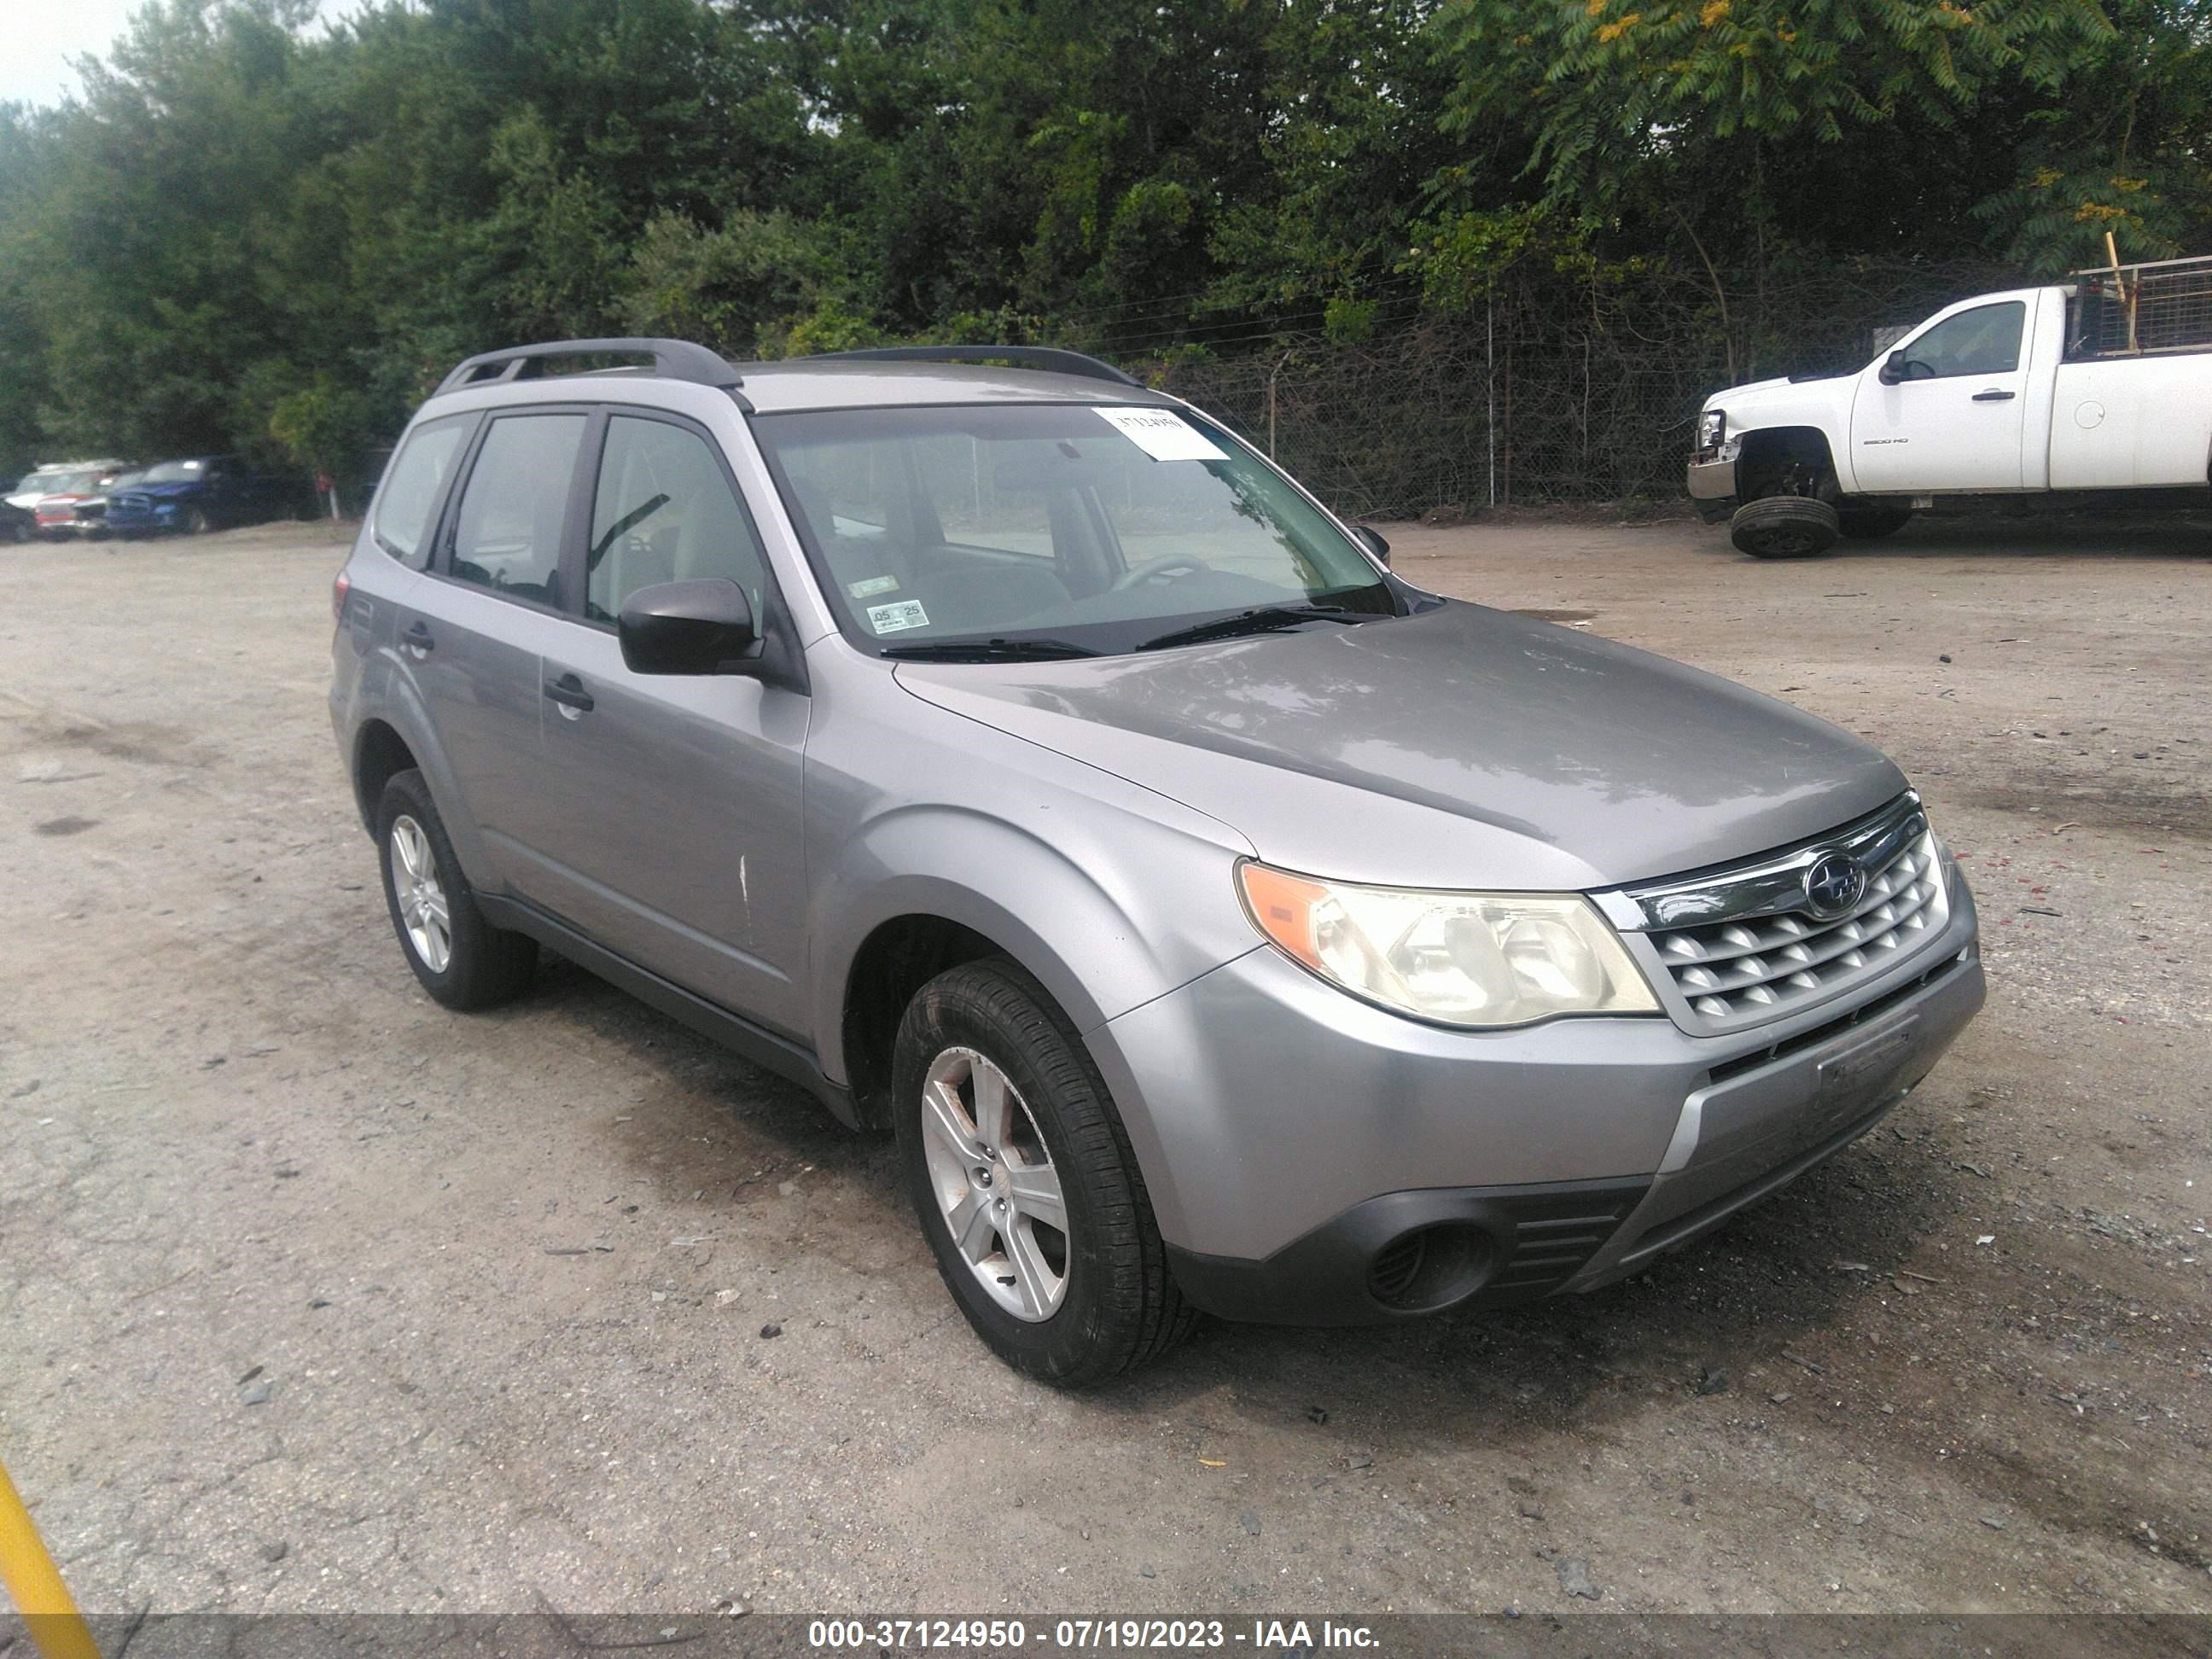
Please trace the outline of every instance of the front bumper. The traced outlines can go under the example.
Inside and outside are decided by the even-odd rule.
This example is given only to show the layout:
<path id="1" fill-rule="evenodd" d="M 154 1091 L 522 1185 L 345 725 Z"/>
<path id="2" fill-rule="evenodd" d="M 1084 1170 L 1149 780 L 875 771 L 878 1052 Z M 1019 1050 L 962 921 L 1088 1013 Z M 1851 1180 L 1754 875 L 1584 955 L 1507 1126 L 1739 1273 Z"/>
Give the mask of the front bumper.
<path id="1" fill-rule="evenodd" d="M 1712 523 L 1729 517 L 1734 511 L 1738 489 L 1735 446 L 1732 441 L 1717 451 L 1699 452 L 1686 465 L 1686 485 L 1694 507 L 1705 522 Z"/>
<path id="2" fill-rule="evenodd" d="M 1308 1324 L 1361 1324 L 1595 1287 L 1631 1273 L 1771 1193 L 1864 1132 L 1923 1079 L 1984 1000 L 1972 897 L 1953 871 L 1951 917 L 1941 933 L 1883 977 L 1794 1018 L 1723 1037 L 1698 1037 L 1659 1018 L 1565 1018 L 1520 1030 L 1474 1034 L 1427 1026 L 1357 1002 L 1265 946 L 1108 1024 L 1092 1044 L 1128 1127 L 1179 1283 L 1192 1302 L 1226 1317 Z"/>

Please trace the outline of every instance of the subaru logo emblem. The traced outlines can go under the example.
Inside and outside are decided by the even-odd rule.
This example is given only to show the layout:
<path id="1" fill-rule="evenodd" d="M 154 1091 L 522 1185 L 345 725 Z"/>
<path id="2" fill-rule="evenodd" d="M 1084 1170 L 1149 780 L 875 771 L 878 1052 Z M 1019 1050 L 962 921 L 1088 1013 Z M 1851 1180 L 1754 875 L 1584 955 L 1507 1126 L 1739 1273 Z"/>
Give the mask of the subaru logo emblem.
<path id="1" fill-rule="evenodd" d="M 1815 916 L 1824 920 L 1839 917 L 1856 906 L 1867 890 L 1869 878 L 1866 870 L 1856 859 L 1839 852 L 1830 852 L 1819 858 L 1805 872 L 1804 889 L 1807 908 Z"/>

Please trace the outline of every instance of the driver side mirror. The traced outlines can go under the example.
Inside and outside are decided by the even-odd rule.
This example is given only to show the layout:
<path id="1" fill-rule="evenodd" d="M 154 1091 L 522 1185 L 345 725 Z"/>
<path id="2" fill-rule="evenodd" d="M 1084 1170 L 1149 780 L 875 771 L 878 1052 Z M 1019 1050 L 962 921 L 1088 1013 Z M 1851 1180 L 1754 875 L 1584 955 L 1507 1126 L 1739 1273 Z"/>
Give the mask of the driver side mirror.
<path id="1" fill-rule="evenodd" d="M 1880 372 L 1879 378 L 1884 385 L 1897 385 L 1910 378 L 1905 371 L 1905 356 L 1901 349 L 1889 353 Z"/>
<path id="2" fill-rule="evenodd" d="M 1366 525 L 1356 525 L 1351 527 L 1354 538 L 1382 564 L 1387 568 L 1390 562 L 1390 549 L 1389 542 L 1377 532 Z"/>
<path id="3" fill-rule="evenodd" d="M 653 585 L 634 590 L 623 605 L 617 623 L 617 636 L 625 665 L 637 674 L 710 675 L 755 672 L 763 647 L 746 591 L 734 580 L 715 579 Z"/>

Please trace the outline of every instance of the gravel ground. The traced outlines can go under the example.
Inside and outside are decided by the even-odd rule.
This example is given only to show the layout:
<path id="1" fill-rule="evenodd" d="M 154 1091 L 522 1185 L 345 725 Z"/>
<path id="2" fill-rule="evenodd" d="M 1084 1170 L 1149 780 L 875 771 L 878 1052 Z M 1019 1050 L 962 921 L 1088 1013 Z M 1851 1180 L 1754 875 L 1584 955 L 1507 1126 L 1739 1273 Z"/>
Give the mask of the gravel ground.
<path id="1" fill-rule="evenodd" d="M 511 1010 L 459 1018 L 420 995 L 393 943 L 326 725 L 329 533 L 291 526 L 172 544 L 0 550 L 0 1451 L 89 1608 L 709 1611 L 732 1597 L 760 1610 L 2211 1610 L 2212 955 L 2209 951 L 2212 527 L 1941 520 L 1804 564 L 1741 561 L 1715 530 L 1528 520 L 1389 532 L 1413 580 L 1649 646 L 1776 693 L 1881 740 L 1918 781 L 1981 893 L 1992 1002 L 1923 1090 L 1876 1133 L 1707 1243 L 1593 1297 L 1375 1333 L 1212 1327 L 1158 1370 L 1080 1398 L 1029 1385 L 990 1360 L 951 1310 L 895 1188 L 890 1147 L 842 1132 L 804 1098 L 564 964 Z"/>

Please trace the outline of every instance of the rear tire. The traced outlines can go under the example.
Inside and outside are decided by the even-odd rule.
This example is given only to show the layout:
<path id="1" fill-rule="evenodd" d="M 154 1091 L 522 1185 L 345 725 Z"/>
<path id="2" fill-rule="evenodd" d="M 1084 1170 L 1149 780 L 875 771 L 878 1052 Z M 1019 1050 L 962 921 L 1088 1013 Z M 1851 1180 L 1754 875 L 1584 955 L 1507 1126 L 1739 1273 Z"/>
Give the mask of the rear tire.
<path id="1" fill-rule="evenodd" d="M 422 988 L 439 1003 L 460 1012 L 486 1009 L 514 999 L 528 986 L 534 972 L 538 946 L 529 937 L 495 927 L 484 920 L 474 899 L 421 771 L 409 769 L 392 776 L 380 798 L 375 823 L 386 907 L 404 954 Z"/>
<path id="2" fill-rule="evenodd" d="M 894 1123 L 908 1192 L 947 1288 L 977 1334 L 1012 1368 L 1066 1389 L 1091 1385 L 1153 1360 L 1182 1340 L 1197 1319 L 1172 1280 L 1141 1176 L 1105 1086 L 1073 1029 L 1037 983 L 1011 962 L 995 958 L 956 967 L 927 983 L 908 1005 L 896 1039 L 892 1073 Z"/>
<path id="3" fill-rule="evenodd" d="M 1839 507 L 1838 517 L 1842 536 L 1854 539 L 1875 539 L 1889 535 L 1903 526 L 1914 515 L 1912 507 L 1888 503 L 1866 503 Z"/>
<path id="4" fill-rule="evenodd" d="M 1781 495 L 1761 498 L 1740 507 L 1730 522 L 1730 539 L 1739 550 L 1755 557 L 1773 559 L 1813 556 L 1830 549 L 1842 531 L 1836 508 L 1825 502 L 1807 496 Z"/>

